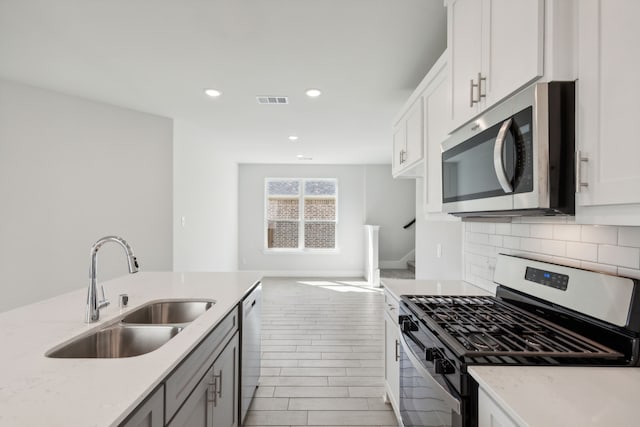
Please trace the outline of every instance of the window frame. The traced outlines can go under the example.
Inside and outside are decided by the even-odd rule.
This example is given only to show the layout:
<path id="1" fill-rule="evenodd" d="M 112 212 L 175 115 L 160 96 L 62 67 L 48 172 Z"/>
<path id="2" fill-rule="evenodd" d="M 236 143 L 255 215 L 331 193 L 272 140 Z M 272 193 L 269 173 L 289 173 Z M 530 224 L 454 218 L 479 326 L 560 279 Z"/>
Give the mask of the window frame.
<path id="1" fill-rule="evenodd" d="M 264 205 L 263 216 L 263 252 L 272 254 L 293 253 L 299 254 L 310 253 L 316 254 L 321 253 L 339 253 L 338 236 L 339 212 L 339 191 L 337 178 L 313 178 L 309 177 L 305 178 L 291 177 L 269 177 L 264 179 L 264 190 L 263 201 Z M 298 225 L 298 248 L 268 248 L 268 236 L 269 222 L 268 213 L 269 199 L 279 197 L 285 199 L 298 198 L 298 219 L 289 221 L 297 221 Z M 335 223 L 334 236 L 334 248 L 307 248 L 305 245 L 305 234 L 304 229 L 306 223 Z M 335 200 L 335 220 L 305 220 L 304 213 L 304 203 L 306 199 L 331 199 Z M 269 196 L 268 191 L 269 181 L 298 181 L 299 185 L 299 191 L 297 195 L 293 195 Z M 305 195 L 305 183 L 308 181 L 332 181 L 335 185 L 335 194 L 330 196 L 314 195 Z"/>

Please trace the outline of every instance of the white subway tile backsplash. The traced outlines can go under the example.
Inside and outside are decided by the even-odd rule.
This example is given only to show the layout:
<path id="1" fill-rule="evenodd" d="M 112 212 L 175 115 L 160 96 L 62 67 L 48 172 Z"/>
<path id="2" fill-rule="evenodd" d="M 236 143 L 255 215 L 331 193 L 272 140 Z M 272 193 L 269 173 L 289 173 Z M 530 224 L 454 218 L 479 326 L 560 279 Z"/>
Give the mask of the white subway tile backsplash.
<path id="1" fill-rule="evenodd" d="M 618 227 L 618 245 L 623 246 L 640 247 L 640 227 Z"/>
<path id="2" fill-rule="evenodd" d="M 636 269 L 640 269 L 640 249 L 636 248 L 607 245 L 599 245 L 598 252 L 598 262 L 601 263 L 614 265 Z"/>
<path id="3" fill-rule="evenodd" d="M 617 274 L 618 269 L 616 266 L 603 264 L 594 263 L 586 261 L 581 261 L 581 268 L 594 271 L 611 274 Z"/>
<path id="4" fill-rule="evenodd" d="M 505 248 L 514 249 L 520 249 L 520 243 L 521 237 L 505 236 L 503 238 L 503 245 Z"/>
<path id="5" fill-rule="evenodd" d="M 566 246 L 567 242 L 554 240 L 541 240 L 540 247 L 540 251 L 546 254 L 557 256 L 566 256 Z"/>
<path id="6" fill-rule="evenodd" d="M 618 231 L 617 227 L 610 226 L 588 225 L 583 225 L 582 228 L 581 241 L 584 242 L 604 244 L 615 245 L 617 244 L 618 236 Z"/>
<path id="7" fill-rule="evenodd" d="M 489 236 L 488 234 L 473 232 L 466 232 L 465 235 L 468 242 L 480 244 L 489 244 Z"/>
<path id="8" fill-rule="evenodd" d="M 528 224 L 511 224 L 512 234 L 513 235 L 515 236 L 528 237 L 530 236 L 530 225 Z"/>
<path id="9" fill-rule="evenodd" d="M 497 235 L 489 235 L 489 241 L 488 243 L 493 246 L 500 247 L 504 246 L 503 245 L 503 236 Z"/>
<path id="10" fill-rule="evenodd" d="M 464 223 L 466 233 L 464 245 L 465 280 L 485 288 L 492 287 L 492 282 L 497 254 L 502 253 L 517 255 L 548 262 L 636 278 L 640 278 L 640 227 L 623 227 L 586 225 L 576 224 L 574 218 L 522 218 L 513 218 L 511 223 L 490 222 L 484 223 L 477 221 Z"/>
<path id="11" fill-rule="evenodd" d="M 566 256 L 572 258 L 588 261 L 595 262 L 598 260 L 598 245 L 592 243 L 570 242 L 566 242 Z"/>
<path id="12" fill-rule="evenodd" d="M 581 225 L 564 224 L 566 225 L 560 225 L 553 225 L 553 238 L 557 240 L 574 241 L 580 241 L 581 237 Z"/>
<path id="13" fill-rule="evenodd" d="M 530 237 L 537 238 L 548 239 L 552 239 L 553 235 L 553 226 L 549 224 L 530 224 Z"/>
<path id="14" fill-rule="evenodd" d="M 508 223 L 497 223 L 499 224 L 495 224 L 495 230 L 496 234 L 501 235 L 511 235 L 511 230 L 512 224 Z"/>
<path id="15" fill-rule="evenodd" d="M 531 252 L 541 252 L 541 244 L 542 240 L 540 239 L 526 238 L 522 238 L 520 248 L 523 250 Z"/>

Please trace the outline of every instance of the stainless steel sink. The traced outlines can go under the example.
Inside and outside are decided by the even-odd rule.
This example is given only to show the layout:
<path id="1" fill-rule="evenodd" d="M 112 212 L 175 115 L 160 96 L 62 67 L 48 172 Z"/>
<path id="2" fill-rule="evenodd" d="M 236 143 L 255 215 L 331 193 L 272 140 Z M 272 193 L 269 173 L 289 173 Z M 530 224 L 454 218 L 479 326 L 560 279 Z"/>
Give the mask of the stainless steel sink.
<path id="1" fill-rule="evenodd" d="M 145 305 L 133 311 L 120 321 L 124 324 L 146 324 L 150 325 L 167 324 L 182 324 L 191 322 L 203 314 L 216 303 L 212 300 L 172 300 L 150 303 Z"/>
<path id="2" fill-rule="evenodd" d="M 123 358 L 136 356 L 148 353 L 157 349 L 167 342 L 183 329 L 178 326 L 158 326 L 122 325 L 118 324 L 95 332 L 89 335 L 82 336 L 61 347 L 49 351 L 45 356 L 53 358 Z"/>

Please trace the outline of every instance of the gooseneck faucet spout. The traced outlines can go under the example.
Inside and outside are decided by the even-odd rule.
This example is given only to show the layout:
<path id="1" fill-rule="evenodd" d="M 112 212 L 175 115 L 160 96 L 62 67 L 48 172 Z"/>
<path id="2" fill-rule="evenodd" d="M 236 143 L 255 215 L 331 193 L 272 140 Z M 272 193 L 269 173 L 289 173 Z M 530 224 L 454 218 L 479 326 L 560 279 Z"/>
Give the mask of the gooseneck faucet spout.
<path id="1" fill-rule="evenodd" d="M 100 239 L 91 247 L 90 254 L 91 261 L 89 275 L 89 284 L 87 296 L 86 323 L 90 323 L 98 321 L 100 317 L 100 309 L 109 305 L 109 301 L 104 297 L 104 288 L 102 288 L 102 299 L 98 301 L 96 280 L 97 258 L 98 251 L 106 242 L 115 242 L 122 246 L 126 254 L 129 272 L 132 274 L 138 272 L 139 268 L 137 260 L 130 245 L 122 238 L 116 236 L 107 236 Z"/>

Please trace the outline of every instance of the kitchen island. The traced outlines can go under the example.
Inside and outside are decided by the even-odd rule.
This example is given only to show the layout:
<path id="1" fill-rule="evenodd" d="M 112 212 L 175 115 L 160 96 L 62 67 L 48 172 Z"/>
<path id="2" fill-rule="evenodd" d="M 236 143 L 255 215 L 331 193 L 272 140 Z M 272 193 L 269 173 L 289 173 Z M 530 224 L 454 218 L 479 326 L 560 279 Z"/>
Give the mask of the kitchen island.
<path id="1" fill-rule="evenodd" d="M 260 274 L 253 272 L 229 273 L 195 273 L 144 272 L 101 283 L 113 304 L 101 310 L 100 322 L 85 324 L 84 318 L 87 293 L 85 288 L 0 314 L 0 341 L 2 345 L 0 356 L 0 426 L 115 426 L 120 424 L 180 363 L 243 299 L 260 280 Z M 194 299 L 213 299 L 217 303 L 161 347 L 149 353 L 134 357 L 115 359 L 60 359 L 45 357 L 47 351 L 78 336 L 112 323 L 125 314 L 150 301 L 183 298 Z M 123 309 L 118 308 L 117 299 L 118 294 L 129 294 L 129 305 Z"/>

